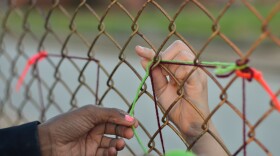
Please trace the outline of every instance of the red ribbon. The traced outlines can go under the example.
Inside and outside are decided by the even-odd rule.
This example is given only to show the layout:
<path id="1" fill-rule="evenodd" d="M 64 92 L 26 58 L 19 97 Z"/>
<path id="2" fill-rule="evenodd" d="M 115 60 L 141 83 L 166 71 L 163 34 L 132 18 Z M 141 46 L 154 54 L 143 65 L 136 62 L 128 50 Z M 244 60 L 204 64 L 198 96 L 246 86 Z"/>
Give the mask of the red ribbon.
<path id="1" fill-rule="evenodd" d="M 270 97 L 276 109 L 280 112 L 280 103 L 276 96 L 271 89 L 263 77 L 263 76 L 262 72 L 253 68 L 247 68 L 247 70 L 237 70 L 235 71 L 236 75 L 242 78 L 244 78 L 248 80 L 254 79 L 263 87 Z"/>
<path id="2" fill-rule="evenodd" d="M 40 51 L 40 52 L 36 54 L 29 58 L 22 73 L 21 74 L 17 82 L 16 89 L 16 91 L 19 91 L 21 87 L 23 82 L 26 75 L 29 70 L 30 66 L 34 65 L 37 62 L 41 60 L 42 60 L 47 57 L 48 53 L 45 51 Z"/>

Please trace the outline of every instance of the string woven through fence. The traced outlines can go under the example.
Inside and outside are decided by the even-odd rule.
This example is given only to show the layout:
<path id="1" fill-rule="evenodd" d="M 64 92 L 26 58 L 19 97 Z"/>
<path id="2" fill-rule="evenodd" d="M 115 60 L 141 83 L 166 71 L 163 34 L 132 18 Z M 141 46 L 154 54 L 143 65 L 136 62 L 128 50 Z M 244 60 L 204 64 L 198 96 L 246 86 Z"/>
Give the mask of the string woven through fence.
<path id="1" fill-rule="evenodd" d="M 180 0 L 169 2 L 161 0 L 141 0 L 137 1 L 119 0 L 88 1 L 82 0 L 74 2 L 66 0 L 41 1 L 33 0 L 5 0 L 0 2 L 0 127 L 2 128 L 35 120 L 44 121 L 56 115 L 90 103 L 103 106 L 120 108 L 129 111 L 136 91 L 145 73 L 140 64 L 134 50 L 135 45 L 143 45 L 156 51 L 154 60 L 158 60 L 161 51 L 165 50 L 174 40 L 180 40 L 189 47 L 195 56 L 194 62 L 213 61 L 233 62 L 237 60 L 245 61 L 250 60 L 251 65 L 259 67 L 264 73 L 272 75 L 268 78 L 270 84 L 278 97 L 280 93 L 279 80 L 274 80 L 275 75 L 279 77 L 279 70 L 280 30 L 280 2 L 272 0 L 268 1 L 230 0 L 226 1 L 212 0 L 214 1 Z M 277 123 L 280 118 L 270 99 L 262 88 L 251 88 L 251 93 L 247 93 L 247 116 L 242 115 L 242 106 L 241 81 L 235 75 L 224 80 L 217 78 L 211 69 L 202 68 L 208 78 L 209 84 L 209 103 L 211 110 L 210 116 L 202 116 L 204 121 L 203 130 L 194 142 L 187 142 L 177 128 L 168 118 L 169 110 L 165 111 L 154 97 L 151 84 L 147 81 L 140 90 L 139 97 L 134 112 L 139 121 L 140 125 L 137 131 L 149 153 L 156 155 L 163 155 L 163 149 L 168 150 L 175 149 L 192 150 L 198 141 L 206 135 L 212 136 L 228 155 L 243 155 L 246 148 L 249 155 L 275 155 L 280 152 L 277 146 L 279 140 Z M 53 57 L 48 57 L 43 61 L 32 66 L 23 83 L 19 92 L 16 92 L 15 87 L 26 62 L 32 56 L 42 50 L 48 51 Z M 142 152 L 135 138 L 127 142 L 123 155 L 136 155 Z M 209 120 L 213 120 L 221 135 L 222 141 L 206 126 Z M 154 102 L 160 110 L 159 114 L 160 120 L 158 126 Z M 246 128 L 246 136 L 242 136 L 242 123 Z M 159 61 L 153 63 L 159 66 L 165 66 Z M 178 91 L 178 101 L 183 98 Z M 253 82 L 245 87 L 255 86 Z M 203 114 L 197 107 L 197 114 Z M 195 108 L 195 104 L 190 102 L 191 106 Z M 162 138 L 164 145 L 159 142 Z M 193 72 L 199 68 L 194 67 Z"/>

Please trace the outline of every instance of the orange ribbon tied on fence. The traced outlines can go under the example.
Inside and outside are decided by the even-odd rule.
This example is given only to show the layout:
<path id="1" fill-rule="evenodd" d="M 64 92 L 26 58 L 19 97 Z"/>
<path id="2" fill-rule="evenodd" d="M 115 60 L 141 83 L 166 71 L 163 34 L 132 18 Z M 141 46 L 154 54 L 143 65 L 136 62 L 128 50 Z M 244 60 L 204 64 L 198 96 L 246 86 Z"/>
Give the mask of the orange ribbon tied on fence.
<path id="1" fill-rule="evenodd" d="M 253 79 L 254 79 L 263 87 L 270 97 L 275 108 L 280 112 L 280 103 L 276 96 L 271 89 L 263 77 L 263 76 L 262 72 L 258 70 L 253 68 L 247 67 L 247 68 L 240 70 L 235 70 L 235 74 L 240 77 L 246 79 L 250 81 Z"/>
<path id="2" fill-rule="evenodd" d="M 17 82 L 16 89 L 16 91 L 19 91 L 21 87 L 23 82 L 26 75 L 29 70 L 30 67 L 39 61 L 42 60 L 47 57 L 48 53 L 45 51 L 40 51 L 40 52 L 34 55 L 30 58 L 28 60 L 23 71 L 20 76 Z"/>

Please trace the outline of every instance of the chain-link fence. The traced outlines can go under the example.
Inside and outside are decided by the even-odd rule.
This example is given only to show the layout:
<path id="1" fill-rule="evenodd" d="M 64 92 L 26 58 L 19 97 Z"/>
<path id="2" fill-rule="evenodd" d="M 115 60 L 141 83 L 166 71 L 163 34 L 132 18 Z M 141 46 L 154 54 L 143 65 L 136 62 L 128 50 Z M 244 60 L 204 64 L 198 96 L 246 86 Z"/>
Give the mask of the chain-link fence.
<path id="1" fill-rule="evenodd" d="M 270 1 L 268 5 L 255 6 L 253 2 L 245 0 L 239 1 L 232 0 L 218 2 L 218 12 L 212 10 L 214 3 L 208 5 L 207 1 L 201 1 L 192 0 L 178 1 L 169 8 L 165 1 L 148 0 L 136 7 L 130 8 L 125 1 L 104 1 L 105 5 L 94 6 L 94 2 L 81 1 L 75 6 L 67 6 L 67 1 L 60 2 L 59 0 L 47 1 L 42 5 L 40 1 L 32 0 L 26 1 L 11 0 L 0 2 L 0 18 L 1 24 L 0 45 L 0 127 L 15 125 L 34 120 L 44 121 L 58 114 L 90 103 L 129 110 L 135 93 L 144 73 L 134 51 L 136 45 L 146 46 L 154 50 L 156 54 L 155 59 L 173 41 L 179 39 L 189 46 L 196 57 L 194 63 L 201 61 L 234 61 L 239 59 L 243 61 L 250 59 L 251 63 L 273 76 L 267 79 L 273 81 L 276 75 L 275 85 L 269 82 L 274 91 L 278 89 L 276 96 L 280 95 L 279 84 L 279 65 L 278 61 L 280 41 L 279 34 L 279 19 L 280 1 Z M 209 116 L 202 117 L 205 121 L 202 132 L 194 142 L 188 143 L 177 129 L 168 119 L 168 112 L 161 109 L 160 118 L 160 129 L 157 125 L 156 111 L 152 104 L 156 103 L 159 107 L 159 103 L 154 101 L 151 82 L 147 81 L 141 90 L 135 111 L 136 115 L 140 122 L 139 133 L 150 153 L 162 156 L 163 152 L 160 141 L 160 133 L 162 133 L 164 144 L 166 150 L 177 148 L 190 150 L 203 135 L 211 135 L 229 155 L 242 155 L 246 146 L 250 155 L 276 155 L 280 152 L 277 148 L 279 141 L 277 125 L 280 118 L 275 109 L 271 104 L 271 100 L 261 88 L 251 88 L 251 93 L 247 99 L 248 110 L 246 119 L 242 113 L 242 102 L 241 87 L 236 87 L 240 82 L 236 76 L 230 77 L 226 80 L 217 78 L 211 69 L 203 68 L 208 77 L 211 112 Z M 26 78 L 20 91 L 15 91 L 16 83 L 29 57 L 42 50 L 46 50 L 53 56 L 33 66 Z M 248 22 L 255 22 L 251 28 L 247 27 L 245 31 L 237 30 L 229 35 L 222 22 L 230 17 L 240 7 L 244 8 L 244 14 L 238 18 L 238 23 L 232 23 L 232 27 Z M 141 154 L 141 150 L 138 146 L 135 139 L 131 139 L 122 155 L 134 155 Z M 214 122 L 224 141 L 219 140 L 206 125 L 211 118 Z M 248 37 L 250 41 L 244 43 L 241 37 L 252 29 L 257 31 Z M 243 121 L 247 127 L 245 144 L 242 140 L 242 125 Z M 198 21 L 207 19 L 207 23 L 199 23 L 197 27 L 192 23 L 188 23 L 188 19 L 195 21 L 194 17 Z M 206 37 L 196 37 L 205 29 L 209 31 Z M 245 14 L 249 14 L 255 21 L 246 21 Z M 258 8 L 269 8 L 265 14 Z M 180 25 L 180 21 L 186 21 L 187 25 Z M 178 91 L 178 101 L 183 98 Z M 164 66 L 158 60 L 154 64 Z M 193 12 L 199 16 L 187 15 Z M 198 114 L 202 114 L 200 110 L 196 109 Z M 199 69 L 194 66 L 193 71 Z M 258 66 L 260 61 L 263 66 Z M 155 18 L 147 21 L 150 17 Z M 185 15 L 190 17 L 185 19 Z"/>

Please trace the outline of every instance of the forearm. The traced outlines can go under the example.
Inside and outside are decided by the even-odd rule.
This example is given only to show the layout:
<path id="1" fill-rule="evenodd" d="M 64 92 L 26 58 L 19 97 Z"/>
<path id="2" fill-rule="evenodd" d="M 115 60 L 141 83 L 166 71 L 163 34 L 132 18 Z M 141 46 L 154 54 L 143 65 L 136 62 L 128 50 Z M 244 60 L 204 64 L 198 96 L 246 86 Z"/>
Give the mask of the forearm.
<path id="1" fill-rule="evenodd" d="M 47 126 L 43 123 L 44 124 L 39 125 L 38 128 L 39 144 L 40 144 L 41 156 L 47 156 L 54 155 L 54 153 L 52 153 L 52 142 L 49 132 L 50 134 L 50 131 Z"/>
<path id="2" fill-rule="evenodd" d="M 226 156 L 227 154 L 223 148 L 209 133 L 205 133 L 194 145 L 192 149 L 194 153 L 195 153 L 199 156 Z"/>
<path id="3" fill-rule="evenodd" d="M 210 132 L 207 132 L 204 134 L 199 138 L 198 139 L 199 135 L 195 137 L 193 136 L 189 136 L 185 135 L 186 139 L 189 144 L 193 144 L 194 143 L 193 147 L 191 149 L 193 152 L 199 156 L 226 156 L 228 155 L 226 151 L 223 147 L 219 142 L 223 143 L 223 142 L 215 127 L 211 124 L 209 124 L 209 128 Z"/>

